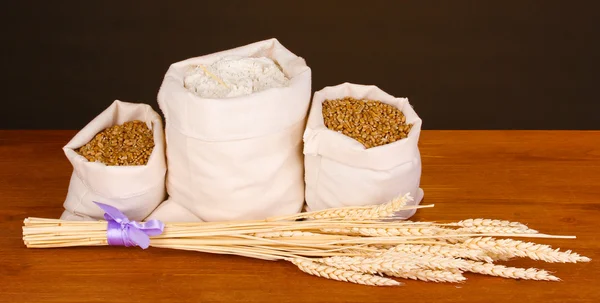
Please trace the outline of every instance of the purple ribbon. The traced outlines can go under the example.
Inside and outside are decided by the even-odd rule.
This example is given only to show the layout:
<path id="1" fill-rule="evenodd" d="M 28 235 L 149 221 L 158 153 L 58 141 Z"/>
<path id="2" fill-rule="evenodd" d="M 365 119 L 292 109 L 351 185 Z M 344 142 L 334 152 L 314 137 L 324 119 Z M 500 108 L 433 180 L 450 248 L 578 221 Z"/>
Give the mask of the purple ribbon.
<path id="1" fill-rule="evenodd" d="M 163 232 L 164 224 L 158 220 L 150 220 L 146 222 L 142 222 L 130 221 L 125 214 L 124 214 L 116 208 L 112 206 L 97 202 L 93 202 L 97 205 L 105 212 L 104 217 L 108 221 L 107 234 L 107 240 L 109 245 L 114 246 L 124 246 L 128 247 L 137 245 L 144 249 L 149 248 L 150 240 L 149 236 L 154 236 L 159 235 Z"/>

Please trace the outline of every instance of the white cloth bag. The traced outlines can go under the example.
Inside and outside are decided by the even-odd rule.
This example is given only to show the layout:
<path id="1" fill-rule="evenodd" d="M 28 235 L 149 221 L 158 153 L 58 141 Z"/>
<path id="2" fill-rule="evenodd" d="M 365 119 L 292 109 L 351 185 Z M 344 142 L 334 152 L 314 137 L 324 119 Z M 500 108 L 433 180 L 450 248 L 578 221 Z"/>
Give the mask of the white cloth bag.
<path id="1" fill-rule="evenodd" d="M 410 193 L 414 199 L 410 204 L 419 204 L 423 196 L 423 192 L 420 188 L 421 162 L 418 143 L 422 121 L 417 115 L 406 98 L 395 98 L 375 86 L 369 86 L 345 83 L 337 86 L 327 87 L 315 93 L 312 103 L 304 138 L 306 194 L 307 210 L 314 211 L 330 208 L 349 206 L 361 206 L 385 203 L 398 196 Z M 377 100 L 395 106 L 405 114 L 407 123 L 414 124 L 407 138 L 389 144 L 367 149 L 359 142 L 338 132 L 330 130 L 325 126 L 322 111 L 322 103 L 328 99 L 338 99 L 346 97 Z M 415 210 L 399 212 L 398 217 L 407 218 L 413 215 Z"/>
<path id="2" fill-rule="evenodd" d="M 140 221 L 147 217 L 165 198 L 165 184 L 166 166 L 164 140 L 164 131 L 160 115 L 153 110 L 151 106 L 144 104 L 130 103 L 117 100 L 110 106 L 78 132 L 63 149 L 66 156 L 73 166 L 73 171 L 64 206 L 65 210 L 61 216 L 62 220 L 86 220 L 103 219 L 104 212 L 92 202 L 100 202 L 116 207 L 132 220 Z M 153 132 L 155 145 L 146 165 L 134 166 L 110 166 L 97 162 L 90 162 L 74 150 L 88 143 L 98 133 L 109 127 L 134 120 L 144 121 Z"/>
<path id="3" fill-rule="evenodd" d="M 148 218 L 162 220 L 166 222 L 217 221 L 259 219 L 271 216 L 298 213 L 303 206 L 304 196 L 302 140 L 311 94 L 311 71 L 303 59 L 293 54 L 274 38 L 229 50 L 190 59 L 172 64 L 166 74 L 158 95 L 158 103 L 165 117 L 168 168 L 167 179 L 167 191 L 170 197 Z M 289 86 L 269 89 L 248 95 L 221 99 L 202 98 L 184 88 L 185 71 L 191 65 L 208 65 L 227 56 L 259 57 L 264 56 L 276 61 L 290 80 Z"/>

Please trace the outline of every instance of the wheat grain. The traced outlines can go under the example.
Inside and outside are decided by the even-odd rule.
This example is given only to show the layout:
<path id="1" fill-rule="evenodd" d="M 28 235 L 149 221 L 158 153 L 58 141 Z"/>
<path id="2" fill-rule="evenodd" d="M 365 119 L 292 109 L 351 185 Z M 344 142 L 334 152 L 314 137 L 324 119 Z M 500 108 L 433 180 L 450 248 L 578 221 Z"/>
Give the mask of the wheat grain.
<path id="1" fill-rule="evenodd" d="M 401 285 L 401 283 L 392 279 L 382 277 L 334 267 L 312 261 L 297 258 L 289 260 L 301 270 L 306 273 L 320 277 L 335 280 L 349 282 L 366 285 L 377 286 L 396 286 Z"/>
<path id="2" fill-rule="evenodd" d="M 375 100 L 363 99 L 357 99 L 350 97 L 345 97 L 340 99 L 328 99 L 322 102 L 322 112 L 324 125 L 329 129 L 343 134 L 354 139 L 364 145 L 367 149 L 378 146 L 388 144 L 407 137 L 412 125 L 406 122 L 406 117 L 398 107 Z"/>
<path id="3" fill-rule="evenodd" d="M 467 265 L 460 268 L 463 270 L 475 273 L 513 279 L 534 280 L 561 281 L 558 277 L 552 275 L 544 270 L 532 268 L 525 269 L 525 268 L 508 267 L 494 264 L 475 261 L 467 261 Z"/>

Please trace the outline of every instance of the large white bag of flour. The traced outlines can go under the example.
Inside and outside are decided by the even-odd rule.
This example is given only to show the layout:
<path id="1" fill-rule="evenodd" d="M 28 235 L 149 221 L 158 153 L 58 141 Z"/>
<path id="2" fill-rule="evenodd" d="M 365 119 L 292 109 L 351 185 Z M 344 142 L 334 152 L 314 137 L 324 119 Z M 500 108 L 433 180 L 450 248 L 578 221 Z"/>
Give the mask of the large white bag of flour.
<path id="1" fill-rule="evenodd" d="M 303 206 L 304 196 L 302 140 L 311 94 L 311 71 L 303 59 L 293 54 L 274 38 L 241 47 L 179 62 L 171 65 L 166 74 L 158 95 L 158 103 L 165 117 L 168 171 L 167 176 L 167 190 L 169 197 L 149 218 L 168 222 L 179 221 L 218 221 L 265 218 L 271 216 L 298 213 Z M 247 95 L 220 99 L 202 98 L 183 87 L 187 68 L 194 65 L 209 65 L 223 58 L 235 56 L 248 57 L 266 57 L 276 61 L 290 80 L 289 86 L 269 89 Z"/>
<path id="2" fill-rule="evenodd" d="M 92 202 L 100 202 L 116 207 L 132 220 L 140 221 L 147 217 L 165 198 L 165 184 L 166 167 L 163 126 L 160 115 L 153 110 L 150 105 L 123 102 L 117 100 L 109 107 L 79 131 L 63 149 L 65 154 L 73 167 L 73 171 L 64 206 L 65 210 L 60 219 L 65 220 L 84 220 L 103 219 L 104 211 Z M 90 162 L 84 157 L 74 151 L 89 142 L 100 132 L 109 127 L 134 120 L 144 121 L 153 132 L 155 145 L 146 165 L 132 166 L 110 166 L 97 162 Z"/>
<path id="3" fill-rule="evenodd" d="M 345 83 L 337 86 L 327 87 L 315 93 L 312 103 L 304 138 L 306 194 L 307 209 L 313 211 L 336 207 L 372 205 L 387 202 L 398 196 L 410 193 L 415 200 L 410 203 L 419 204 L 423 196 L 423 192 L 420 188 L 421 162 L 418 143 L 422 121 L 417 115 L 406 98 L 397 98 L 386 93 L 375 86 L 368 86 Z M 388 144 L 367 149 L 359 142 L 338 132 L 330 130 L 324 124 L 322 109 L 322 103 L 329 99 L 339 99 L 345 97 L 376 100 L 395 106 L 405 114 L 407 123 L 412 123 L 413 126 L 407 138 Z M 398 217 L 408 218 L 413 215 L 415 210 L 401 212 Z"/>

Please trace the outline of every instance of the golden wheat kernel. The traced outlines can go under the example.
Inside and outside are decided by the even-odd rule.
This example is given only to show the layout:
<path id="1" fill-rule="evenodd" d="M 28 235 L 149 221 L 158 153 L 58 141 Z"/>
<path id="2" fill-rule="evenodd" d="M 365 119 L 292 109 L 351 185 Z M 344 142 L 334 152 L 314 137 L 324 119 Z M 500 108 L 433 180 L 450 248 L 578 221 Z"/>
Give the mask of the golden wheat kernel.
<path id="1" fill-rule="evenodd" d="M 358 141 L 367 148 L 374 147 L 394 142 L 407 137 L 412 127 L 412 124 L 406 124 L 406 117 L 400 110 L 393 106 L 376 100 L 360 99 L 360 100 L 349 97 L 344 98 L 324 101 L 322 110 L 324 119 L 324 123 L 327 128 L 341 133 Z"/>
<path id="2" fill-rule="evenodd" d="M 153 133 L 143 121 L 135 120 L 123 124 L 110 127 L 100 132 L 89 142 L 75 151 L 91 162 L 100 162 L 109 165 L 119 166 L 122 165 L 143 165 L 147 164 L 148 158 L 154 148 Z"/>

